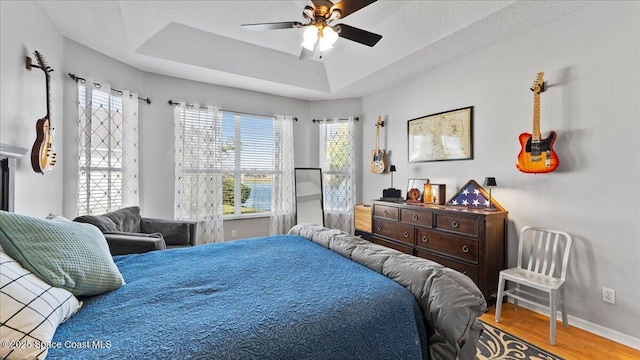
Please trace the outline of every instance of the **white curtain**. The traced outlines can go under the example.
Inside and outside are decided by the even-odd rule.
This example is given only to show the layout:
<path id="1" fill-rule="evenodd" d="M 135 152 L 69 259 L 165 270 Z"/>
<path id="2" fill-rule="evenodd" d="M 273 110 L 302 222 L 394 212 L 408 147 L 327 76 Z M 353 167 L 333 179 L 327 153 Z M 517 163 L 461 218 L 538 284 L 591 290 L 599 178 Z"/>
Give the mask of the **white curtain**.
<path id="1" fill-rule="evenodd" d="M 294 155 L 293 142 L 293 118 L 289 116 L 277 115 L 274 121 L 274 137 L 275 141 L 274 166 L 275 172 L 273 181 L 269 235 L 285 234 L 295 223 Z"/>
<path id="2" fill-rule="evenodd" d="M 224 241 L 223 224 L 221 161 L 221 134 L 222 114 L 220 109 L 215 107 L 201 107 L 197 104 L 187 105 L 183 102 L 175 108 L 175 217 L 180 220 L 198 221 L 198 233 L 197 240 L 198 244 Z"/>
<path id="3" fill-rule="evenodd" d="M 139 205 L 138 154 L 138 93 L 129 94 L 129 90 L 124 90 L 122 97 L 122 111 L 123 115 L 122 128 L 122 195 L 122 199 L 121 208 Z"/>
<path id="4" fill-rule="evenodd" d="M 78 82 L 78 200 L 78 215 L 103 213 L 139 204 L 138 175 L 138 94 L 127 91 L 113 91 L 109 84 L 94 84 L 93 79 L 89 78 L 82 82 Z"/>
<path id="5" fill-rule="evenodd" d="M 325 225 L 330 228 L 339 229 L 349 233 L 353 233 L 353 213 L 356 200 L 355 151 L 355 118 L 350 116 L 347 120 L 331 119 L 320 123 L 320 163 L 323 173 Z"/>

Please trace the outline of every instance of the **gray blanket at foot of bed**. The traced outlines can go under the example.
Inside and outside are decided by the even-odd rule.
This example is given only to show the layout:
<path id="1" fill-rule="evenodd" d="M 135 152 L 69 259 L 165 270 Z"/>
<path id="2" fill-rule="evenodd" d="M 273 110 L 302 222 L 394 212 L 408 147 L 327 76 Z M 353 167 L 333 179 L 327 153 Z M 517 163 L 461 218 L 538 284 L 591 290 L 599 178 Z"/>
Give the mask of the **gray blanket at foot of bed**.
<path id="1" fill-rule="evenodd" d="M 302 236 L 386 276 L 408 289 L 417 299 L 422 311 L 427 329 L 430 359 L 437 360 L 449 360 L 457 358 L 463 360 L 476 358 L 476 345 L 483 329 L 477 318 L 487 310 L 487 305 L 481 292 L 470 278 L 456 271 L 429 260 L 416 257 L 355 237 L 341 231 L 308 224 L 299 224 L 292 228 L 288 233 Z"/>

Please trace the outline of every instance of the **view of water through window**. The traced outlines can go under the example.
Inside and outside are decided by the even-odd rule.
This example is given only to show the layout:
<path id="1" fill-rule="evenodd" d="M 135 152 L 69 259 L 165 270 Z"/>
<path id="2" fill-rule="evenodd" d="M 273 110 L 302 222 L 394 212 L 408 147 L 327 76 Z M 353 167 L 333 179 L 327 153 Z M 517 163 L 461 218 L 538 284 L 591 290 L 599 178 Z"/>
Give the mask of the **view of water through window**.
<path id="1" fill-rule="evenodd" d="M 254 209 L 257 211 L 270 211 L 271 205 L 272 187 L 272 183 L 266 183 L 246 181 L 243 183 L 248 186 L 251 190 L 250 196 L 243 205 L 245 208 Z"/>
<path id="2" fill-rule="evenodd" d="M 273 158 L 275 149 L 275 136 L 273 122 L 273 118 L 227 112 L 223 112 L 222 120 L 221 145 L 223 167 L 223 215 L 240 215 L 256 213 L 268 213 L 271 209 L 273 178 L 275 171 Z"/>

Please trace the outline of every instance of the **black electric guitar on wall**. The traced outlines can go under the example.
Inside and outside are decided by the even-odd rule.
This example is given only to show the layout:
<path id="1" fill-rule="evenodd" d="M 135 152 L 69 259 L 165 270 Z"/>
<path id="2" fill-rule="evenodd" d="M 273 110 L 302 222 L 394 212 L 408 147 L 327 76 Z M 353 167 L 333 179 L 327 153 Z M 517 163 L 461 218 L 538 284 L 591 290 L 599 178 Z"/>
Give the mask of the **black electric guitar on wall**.
<path id="1" fill-rule="evenodd" d="M 46 89 L 46 106 L 47 114 L 36 122 L 36 138 L 31 151 L 31 164 L 34 171 L 40 173 L 44 174 L 51 171 L 56 161 L 56 154 L 52 146 L 53 128 L 51 125 L 50 112 L 50 77 L 49 73 L 53 71 L 52 67 L 47 66 L 43 56 L 36 50 L 34 53 L 38 65 L 33 65 L 31 57 L 26 57 L 26 69 L 30 71 L 33 67 L 41 69 L 45 73 Z"/>

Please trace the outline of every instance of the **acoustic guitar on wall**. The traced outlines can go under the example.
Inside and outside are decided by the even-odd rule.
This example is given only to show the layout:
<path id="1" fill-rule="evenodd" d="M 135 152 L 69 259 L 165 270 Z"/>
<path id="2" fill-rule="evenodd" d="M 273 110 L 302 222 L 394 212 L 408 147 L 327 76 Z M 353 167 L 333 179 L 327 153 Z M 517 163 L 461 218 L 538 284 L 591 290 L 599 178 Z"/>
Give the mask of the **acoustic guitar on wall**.
<path id="1" fill-rule="evenodd" d="M 546 138 L 541 138 L 540 125 L 540 93 L 544 91 L 544 79 L 543 81 L 544 72 L 539 72 L 531 88 L 534 94 L 533 117 L 533 129 L 532 134 L 528 133 L 524 133 L 520 134 L 519 139 L 521 146 L 521 150 L 518 155 L 516 167 L 522 172 L 527 173 L 548 173 L 557 169 L 559 165 L 559 159 L 553 148 L 553 145 L 556 139 L 556 132 L 551 130 Z"/>
<path id="2" fill-rule="evenodd" d="M 36 139 L 33 145 L 31 153 L 31 164 L 34 171 L 40 173 L 44 174 L 51 171 L 56 161 L 56 154 L 53 148 L 52 141 L 54 128 L 51 126 L 50 111 L 50 77 L 49 73 L 53 71 L 52 67 L 47 66 L 43 56 L 35 50 L 34 55 L 39 65 L 33 65 L 31 57 L 26 57 L 26 69 L 30 71 L 33 67 L 41 69 L 45 73 L 46 89 L 46 106 L 47 114 L 36 122 Z"/>
<path id="3" fill-rule="evenodd" d="M 379 116 L 376 125 L 376 149 L 372 151 L 372 161 L 370 165 L 370 170 L 372 173 L 379 174 L 384 173 L 386 166 L 384 158 L 385 154 L 385 151 L 379 148 L 379 129 L 384 126 L 384 122 L 381 120 L 381 116 Z"/>

